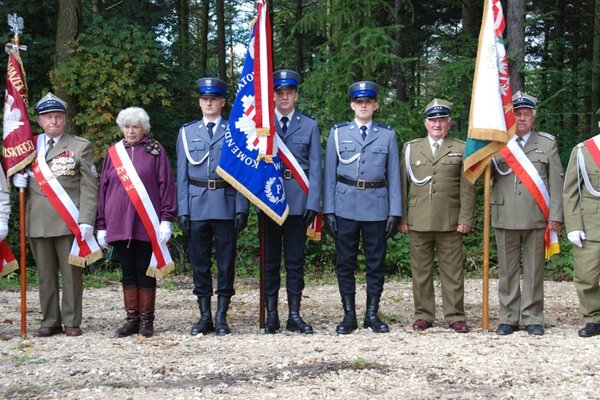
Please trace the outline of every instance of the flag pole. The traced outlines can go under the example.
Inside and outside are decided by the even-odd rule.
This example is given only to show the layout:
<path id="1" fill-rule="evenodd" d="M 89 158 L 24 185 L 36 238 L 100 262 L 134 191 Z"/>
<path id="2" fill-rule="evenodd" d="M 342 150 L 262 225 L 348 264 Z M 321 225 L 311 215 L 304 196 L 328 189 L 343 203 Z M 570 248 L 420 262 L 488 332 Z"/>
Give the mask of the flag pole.
<path id="1" fill-rule="evenodd" d="M 490 237 L 490 213 L 491 181 L 491 166 L 489 162 L 485 169 L 484 176 L 484 202 L 483 247 L 483 271 L 482 294 L 482 326 L 484 333 L 487 333 L 489 329 L 489 269 Z"/>

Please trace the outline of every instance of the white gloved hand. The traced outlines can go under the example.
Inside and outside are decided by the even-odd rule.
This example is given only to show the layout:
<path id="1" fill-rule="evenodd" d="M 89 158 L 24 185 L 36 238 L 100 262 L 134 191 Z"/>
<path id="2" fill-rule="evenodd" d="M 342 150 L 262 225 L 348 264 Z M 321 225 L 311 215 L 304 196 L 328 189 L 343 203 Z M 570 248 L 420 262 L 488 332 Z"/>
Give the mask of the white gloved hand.
<path id="1" fill-rule="evenodd" d="M 569 232 L 568 231 L 567 237 L 570 242 L 574 245 L 578 247 L 582 247 L 583 246 L 583 242 L 586 238 L 585 233 L 583 230 L 577 230 Z"/>
<path id="2" fill-rule="evenodd" d="M 81 239 L 82 241 L 86 241 L 92 237 L 94 227 L 88 224 L 82 223 L 78 225 L 81 233 Z"/>
<path id="3" fill-rule="evenodd" d="M 14 186 L 18 188 L 26 188 L 28 184 L 28 174 L 26 173 L 22 174 L 18 172 L 13 175 L 13 177 L 12 181 Z"/>
<path id="4" fill-rule="evenodd" d="M 6 237 L 8 233 L 8 220 L 6 219 L 0 219 L 0 241 L 4 240 Z"/>
<path id="5" fill-rule="evenodd" d="M 100 246 L 106 249 L 109 249 L 109 245 L 106 241 L 106 235 L 107 231 L 105 230 L 98 230 L 96 235 L 98 243 Z"/>
<path id="6" fill-rule="evenodd" d="M 159 241 L 162 243 L 167 243 L 170 238 L 172 234 L 172 232 L 171 223 L 167 221 L 161 221 L 159 228 Z"/>

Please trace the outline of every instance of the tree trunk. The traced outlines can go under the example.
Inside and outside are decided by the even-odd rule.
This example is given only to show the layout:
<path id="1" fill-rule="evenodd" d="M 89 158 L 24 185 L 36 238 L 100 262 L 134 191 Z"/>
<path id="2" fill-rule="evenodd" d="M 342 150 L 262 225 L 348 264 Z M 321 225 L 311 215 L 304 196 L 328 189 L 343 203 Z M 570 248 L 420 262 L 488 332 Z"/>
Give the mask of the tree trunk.
<path id="1" fill-rule="evenodd" d="M 525 28 L 524 24 L 525 10 L 525 0 L 510 0 L 508 4 L 507 16 L 506 20 L 507 24 L 507 38 L 508 44 L 507 53 L 509 61 L 509 67 L 510 77 L 513 93 L 519 90 L 524 91 L 524 77 L 521 69 L 524 62 L 525 46 Z"/>
<path id="2" fill-rule="evenodd" d="M 217 29 L 217 46 L 218 68 L 218 78 L 224 81 L 227 81 L 226 60 L 226 47 L 225 28 L 224 5 L 224 0 L 217 0 L 216 3 Z"/>
<path id="3" fill-rule="evenodd" d="M 304 78 L 304 56 L 303 35 L 297 30 L 295 34 L 295 65 L 296 71 Z M 303 0 L 296 0 L 296 5 L 295 20 L 296 24 L 302 19 L 303 15 Z"/>
<path id="4" fill-rule="evenodd" d="M 403 26 L 402 20 L 403 6 L 403 0 L 395 0 L 394 6 L 395 14 L 394 20 L 396 27 L 395 37 L 396 45 L 396 56 L 402 59 L 404 58 L 404 47 L 402 31 L 401 27 Z M 404 68 L 402 63 L 398 62 L 395 69 L 396 81 L 396 99 L 400 101 L 405 101 L 407 97 L 407 92 Z"/>
<path id="5" fill-rule="evenodd" d="M 81 5 L 80 0 L 58 0 L 57 30 L 56 35 L 56 44 L 55 67 L 69 60 L 71 56 L 70 55 L 74 42 L 78 35 L 81 23 Z M 60 82 L 56 82 L 56 95 L 60 98 L 67 102 L 68 105 L 65 132 L 72 134 L 78 134 L 78 129 L 73 120 L 74 117 L 78 112 L 77 98 L 66 93 L 66 88 L 60 86 Z"/>
<path id="6" fill-rule="evenodd" d="M 209 19 L 209 9 L 210 7 L 209 0 L 201 0 L 201 6 L 200 21 L 199 25 L 200 27 L 200 31 L 198 37 L 198 65 L 200 73 L 202 77 L 206 76 L 207 72 L 208 52 L 208 41 Z"/>
<path id="7" fill-rule="evenodd" d="M 189 51 L 190 47 L 189 42 L 189 28 L 190 24 L 189 15 L 189 0 L 178 0 L 178 12 L 179 16 L 178 20 L 179 24 L 179 37 L 180 65 L 182 69 L 186 69 L 189 67 L 190 61 Z"/>
<path id="8" fill-rule="evenodd" d="M 467 36 L 465 38 L 464 43 L 477 43 L 480 28 L 480 24 L 482 13 L 482 8 L 476 5 L 480 2 L 477 0 L 462 0 L 462 7 L 463 35 Z M 461 117 L 458 121 L 458 128 L 461 129 L 461 121 L 468 121 L 471 98 L 471 92 L 472 80 L 465 76 L 461 78 L 459 85 L 463 94 L 463 98 L 462 101 L 464 105 Z M 465 57 L 475 59 L 476 57 L 477 45 L 472 46 L 466 46 L 463 50 Z"/>
<path id="9" fill-rule="evenodd" d="M 592 86 L 591 105 L 592 109 L 591 122 L 592 127 L 596 126 L 596 122 L 598 118 L 595 114 L 600 107 L 600 0 L 595 0 L 594 25 L 593 53 L 592 56 Z"/>

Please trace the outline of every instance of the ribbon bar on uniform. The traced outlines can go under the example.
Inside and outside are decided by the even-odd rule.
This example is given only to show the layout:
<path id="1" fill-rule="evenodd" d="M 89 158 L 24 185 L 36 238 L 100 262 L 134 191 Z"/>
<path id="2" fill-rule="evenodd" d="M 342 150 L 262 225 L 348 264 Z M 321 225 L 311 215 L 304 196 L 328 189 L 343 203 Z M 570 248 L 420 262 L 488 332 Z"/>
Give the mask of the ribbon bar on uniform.
<path id="1" fill-rule="evenodd" d="M 337 177 L 338 181 L 347 185 L 354 186 L 359 189 L 363 190 L 365 189 L 382 188 L 387 186 L 386 180 L 371 181 L 361 180 L 355 180 L 347 178 L 343 176 L 338 175 Z"/>

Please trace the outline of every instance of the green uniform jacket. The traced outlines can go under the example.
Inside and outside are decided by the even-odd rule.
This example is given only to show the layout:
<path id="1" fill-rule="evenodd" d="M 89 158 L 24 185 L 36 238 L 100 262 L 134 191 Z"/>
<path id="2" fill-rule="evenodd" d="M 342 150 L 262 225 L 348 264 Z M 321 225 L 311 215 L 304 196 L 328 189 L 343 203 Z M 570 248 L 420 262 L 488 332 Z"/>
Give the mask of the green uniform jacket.
<path id="1" fill-rule="evenodd" d="M 459 223 L 473 227 L 476 196 L 475 187 L 464 178 L 463 168 L 464 142 L 447 136 L 433 157 L 427 137 L 406 142 L 403 147 L 401 165 L 402 191 L 404 210 L 402 220 L 402 224 L 408 224 L 411 231 L 430 232 L 440 232 L 455 231 Z M 420 180 L 431 175 L 431 198 L 430 194 L 430 183 L 419 186 L 410 181 L 405 158 L 408 144 L 411 146 L 410 162 L 411 168 L 416 179 Z"/>

